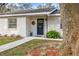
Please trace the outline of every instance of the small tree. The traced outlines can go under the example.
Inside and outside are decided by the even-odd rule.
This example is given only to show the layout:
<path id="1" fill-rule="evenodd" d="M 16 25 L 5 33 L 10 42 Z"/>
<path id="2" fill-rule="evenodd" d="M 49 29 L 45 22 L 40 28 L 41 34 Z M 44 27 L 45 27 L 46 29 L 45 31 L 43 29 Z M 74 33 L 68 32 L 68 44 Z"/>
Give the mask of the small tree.
<path id="1" fill-rule="evenodd" d="M 6 7 L 8 3 L 0 3 L 0 13 L 3 13 L 8 11 L 11 10 Z"/>
<path id="2" fill-rule="evenodd" d="M 9 3 L 8 6 L 8 8 L 12 10 L 12 11 L 15 10 L 19 10 L 17 9 L 22 10 L 27 9 L 31 9 L 32 7 L 31 3 Z"/>

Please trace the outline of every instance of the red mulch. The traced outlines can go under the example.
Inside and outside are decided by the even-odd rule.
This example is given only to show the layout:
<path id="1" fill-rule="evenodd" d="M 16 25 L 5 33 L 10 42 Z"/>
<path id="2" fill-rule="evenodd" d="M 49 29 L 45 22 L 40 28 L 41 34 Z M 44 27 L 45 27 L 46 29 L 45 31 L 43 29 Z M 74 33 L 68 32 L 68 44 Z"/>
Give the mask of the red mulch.
<path id="1" fill-rule="evenodd" d="M 48 48 L 46 51 L 46 55 L 49 56 L 58 56 L 59 54 L 58 49 L 56 48 Z"/>
<path id="2" fill-rule="evenodd" d="M 35 49 L 31 51 L 30 54 L 30 55 L 35 56 L 40 56 L 41 52 L 41 50 L 39 49 Z"/>
<path id="3" fill-rule="evenodd" d="M 56 48 L 47 48 L 46 50 L 46 54 L 44 55 L 49 56 L 59 56 L 60 55 L 58 49 Z M 41 56 L 41 49 L 33 49 L 30 53 L 31 56 Z"/>

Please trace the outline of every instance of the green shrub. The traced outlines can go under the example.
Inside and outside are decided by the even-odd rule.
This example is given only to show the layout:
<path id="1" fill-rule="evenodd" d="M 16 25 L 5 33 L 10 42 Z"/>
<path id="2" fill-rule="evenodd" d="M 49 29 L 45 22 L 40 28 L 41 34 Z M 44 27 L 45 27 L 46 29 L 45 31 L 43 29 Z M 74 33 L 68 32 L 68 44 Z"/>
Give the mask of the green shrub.
<path id="1" fill-rule="evenodd" d="M 60 33 L 56 31 L 49 31 L 48 33 L 47 31 L 47 36 L 48 38 L 52 38 L 57 39 L 55 38 L 60 38 Z"/>

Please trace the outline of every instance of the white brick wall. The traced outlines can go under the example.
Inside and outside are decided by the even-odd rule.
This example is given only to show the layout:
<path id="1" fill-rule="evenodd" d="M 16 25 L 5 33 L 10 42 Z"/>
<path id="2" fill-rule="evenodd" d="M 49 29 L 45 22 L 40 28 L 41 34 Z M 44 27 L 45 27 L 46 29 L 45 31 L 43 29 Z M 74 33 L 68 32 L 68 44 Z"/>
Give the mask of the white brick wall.
<path id="1" fill-rule="evenodd" d="M 26 17 L 17 17 L 17 33 L 22 36 L 26 36 Z"/>
<path id="2" fill-rule="evenodd" d="M 5 35 L 6 34 L 10 35 L 15 33 L 16 35 L 17 33 L 16 29 L 9 29 L 8 26 L 8 18 L 0 18 L 0 34 Z"/>

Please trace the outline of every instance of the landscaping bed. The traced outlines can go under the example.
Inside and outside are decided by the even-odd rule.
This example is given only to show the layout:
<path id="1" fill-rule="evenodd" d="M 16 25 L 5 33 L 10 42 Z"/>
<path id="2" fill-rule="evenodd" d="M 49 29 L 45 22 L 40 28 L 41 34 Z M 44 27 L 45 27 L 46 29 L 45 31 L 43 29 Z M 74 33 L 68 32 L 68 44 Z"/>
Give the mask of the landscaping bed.
<path id="1" fill-rule="evenodd" d="M 22 37 L 18 35 L 16 36 L 12 36 L 2 35 L 4 36 L 0 36 L 0 45 L 6 44 L 17 40 L 21 39 Z"/>
<path id="2" fill-rule="evenodd" d="M 30 55 L 35 56 L 41 56 L 44 55 L 42 56 L 47 55 L 49 56 L 54 55 L 58 55 L 58 51 L 60 44 L 61 46 L 62 41 L 49 40 L 45 40 L 35 39 L 33 40 L 32 40 L 28 42 L 23 44 L 16 47 L 3 52 L 0 52 L 0 55 L 3 56 L 26 56 Z M 49 50 L 54 51 L 53 54 L 50 52 L 49 51 Z M 56 51 L 55 52 L 55 50 L 56 50 Z"/>

